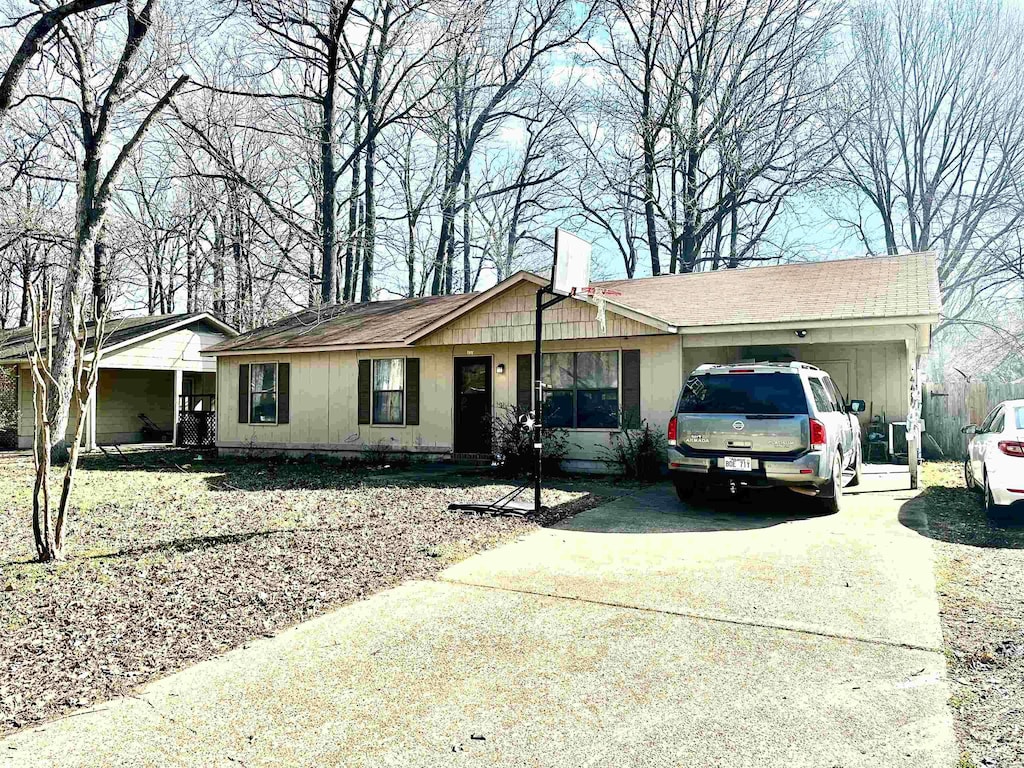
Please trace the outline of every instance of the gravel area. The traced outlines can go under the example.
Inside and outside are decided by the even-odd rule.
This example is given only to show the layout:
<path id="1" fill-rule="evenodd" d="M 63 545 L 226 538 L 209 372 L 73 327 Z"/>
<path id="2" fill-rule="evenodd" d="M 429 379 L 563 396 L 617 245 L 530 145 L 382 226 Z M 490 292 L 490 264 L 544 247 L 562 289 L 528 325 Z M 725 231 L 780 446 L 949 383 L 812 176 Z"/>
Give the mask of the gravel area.
<path id="1" fill-rule="evenodd" d="M 952 694 L 950 703 L 956 718 L 957 733 L 963 752 L 958 768 L 989 766 L 1004 768 L 1024 766 L 1024 521 L 995 523 L 986 519 L 980 496 L 965 490 L 961 465 L 952 463 L 924 464 L 923 479 L 926 487 L 921 500 L 927 515 L 926 534 L 936 540 L 937 582 Z"/>
<path id="2" fill-rule="evenodd" d="M 433 471 L 349 470 L 313 462 L 272 463 L 201 459 L 183 452 L 128 454 L 131 466 L 102 456 L 83 460 L 72 513 L 68 559 L 48 566 L 32 563 L 29 488 L 32 471 L 29 459 L 2 457 L 0 469 L 0 735 L 130 691 L 141 684 L 405 580 L 431 578 L 441 569 L 482 549 L 514 539 L 537 526 L 596 504 L 597 497 L 572 489 L 546 491 L 545 502 L 553 508 L 547 520 L 472 516 L 447 511 L 450 501 L 492 500 L 512 487 L 483 475 Z"/>

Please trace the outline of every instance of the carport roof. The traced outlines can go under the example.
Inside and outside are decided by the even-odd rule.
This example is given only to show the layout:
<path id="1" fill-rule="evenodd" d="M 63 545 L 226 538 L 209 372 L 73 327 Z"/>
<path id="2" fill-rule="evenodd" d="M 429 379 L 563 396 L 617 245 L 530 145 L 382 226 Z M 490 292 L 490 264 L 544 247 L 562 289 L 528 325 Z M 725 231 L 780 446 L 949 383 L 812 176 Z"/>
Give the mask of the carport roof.
<path id="1" fill-rule="evenodd" d="M 680 329 L 740 325 L 793 323 L 819 321 L 937 316 L 941 308 L 938 279 L 934 252 L 837 260 L 671 275 L 640 279 L 603 281 L 595 285 L 621 292 L 614 301 L 639 312 L 655 317 Z"/>
<path id="2" fill-rule="evenodd" d="M 139 340 L 144 337 L 173 329 L 197 321 L 203 321 L 232 336 L 237 335 L 237 331 L 208 313 L 201 312 L 137 317 L 112 318 L 107 321 L 106 336 L 103 346 L 104 351 L 128 343 Z M 8 331 L 0 330 L 0 363 L 26 360 L 33 350 L 32 329 L 27 327 Z M 96 324 L 90 320 L 87 324 L 87 335 L 91 339 Z"/>

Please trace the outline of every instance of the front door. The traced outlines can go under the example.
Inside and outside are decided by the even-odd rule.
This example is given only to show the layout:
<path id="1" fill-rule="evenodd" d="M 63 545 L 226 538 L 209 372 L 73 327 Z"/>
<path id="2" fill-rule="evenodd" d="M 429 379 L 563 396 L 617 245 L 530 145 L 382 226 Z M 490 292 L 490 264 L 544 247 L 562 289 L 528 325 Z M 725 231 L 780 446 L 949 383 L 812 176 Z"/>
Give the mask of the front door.
<path id="1" fill-rule="evenodd" d="M 455 358 L 455 429 L 454 452 L 458 454 L 491 454 L 491 406 L 492 402 L 490 358 Z"/>

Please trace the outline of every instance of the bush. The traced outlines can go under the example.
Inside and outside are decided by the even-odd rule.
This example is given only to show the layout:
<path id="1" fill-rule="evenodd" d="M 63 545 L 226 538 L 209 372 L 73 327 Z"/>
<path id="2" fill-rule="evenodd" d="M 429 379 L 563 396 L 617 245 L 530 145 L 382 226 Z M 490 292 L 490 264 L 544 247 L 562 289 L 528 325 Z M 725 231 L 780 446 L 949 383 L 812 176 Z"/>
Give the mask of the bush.
<path id="1" fill-rule="evenodd" d="M 366 445 L 362 451 L 361 462 L 364 466 L 372 468 L 407 468 L 411 462 L 408 454 L 400 451 L 393 451 L 388 441 L 382 439 L 376 443 Z"/>
<path id="2" fill-rule="evenodd" d="M 532 430 L 524 430 L 520 420 L 523 412 L 513 405 L 498 405 L 498 413 L 491 419 L 492 441 L 492 450 L 497 465 L 502 473 L 508 477 L 524 478 L 532 474 L 535 462 Z M 561 464 L 571 447 L 566 430 L 557 428 L 542 428 L 543 451 L 542 472 L 546 475 L 557 474 L 561 469 Z"/>
<path id="3" fill-rule="evenodd" d="M 656 480 L 661 476 L 667 457 L 667 441 L 663 432 L 653 428 L 646 420 L 641 419 L 638 426 L 625 428 L 610 436 L 610 447 L 605 447 L 603 461 L 616 469 L 627 479 L 646 481 Z"/>

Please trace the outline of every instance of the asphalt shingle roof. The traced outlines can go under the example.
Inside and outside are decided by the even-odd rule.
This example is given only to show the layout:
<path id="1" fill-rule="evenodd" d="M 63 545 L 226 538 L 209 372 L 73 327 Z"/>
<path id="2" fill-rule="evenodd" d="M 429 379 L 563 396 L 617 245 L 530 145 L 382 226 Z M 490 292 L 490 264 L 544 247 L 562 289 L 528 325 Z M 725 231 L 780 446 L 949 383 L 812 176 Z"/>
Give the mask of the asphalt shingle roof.
<path id="1" fill-rule="evenodd" d="M 350 304 L 337 304 L 303 311 L 210 347 L 207 352 L 289 348 L 312 348 L 337 345 L 384 344 L 403 345 L 407 336 L 453 311 L 477 295 L 472 293 L 446 296 L 433 296 Z"/>
<path id="2" fill-rule="evenodd" d="M 937 315 L 941 309 L 934 255 L 928 253 L 770 266 L 595 283 L 618 292 L 611 300 L 676 327 L 708 327 L 730 325 Z M 480 294 L 474 293 L 449 296 L 424 297 L 322 307 L 315 310 L 306 310 L 209 348 L 210 352 L 372 345 L 402 346 L 416 332 L 453 313 Z"/>
<path id="3" fill-rule="evenodd" d="M 176 314 L 108 319 L 106 327 L 107 338 L 104 344 L 105 349 L 120 343 L 175 324 L 190 317 L 200 318 L 204 313 Z M 14 360 L 24 360 L 33 351 L 32 330 L 28 327 L 10 330 L 0 330 L 0 362 Z M 95 328 L 95 323 L 90 320 L 87 324 L 87 336 L 91 338 Z"/>
<path id="4" fill-rule="evenodd" d="M 824 320 L 859 319 L 937 315 L 941 307 L 934 253 L 917 254 L 839 260 L 705 272 L 629 280 L 604 281 L 596 284 L 622 293 L 609 299 L 678 327 L 697 327 Z"/>

